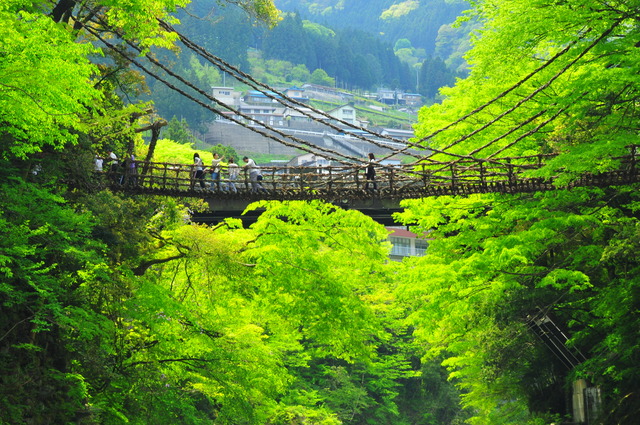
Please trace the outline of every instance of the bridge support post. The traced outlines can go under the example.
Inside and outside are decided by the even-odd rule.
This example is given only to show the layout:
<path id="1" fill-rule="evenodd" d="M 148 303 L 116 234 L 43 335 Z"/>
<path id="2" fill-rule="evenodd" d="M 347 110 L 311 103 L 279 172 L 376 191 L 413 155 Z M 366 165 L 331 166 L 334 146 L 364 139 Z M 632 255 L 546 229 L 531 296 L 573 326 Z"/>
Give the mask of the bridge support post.
<path id="1" fill-rule="evenodd" d="M 515 188 L 516 184 L 516 178 L 513 170 L 513 166 L 511 163 L 511 158 L 507 158 L 507 168 L 508 182 L 510 190 L 510 192 Z"/>
<path id="2" fill-rule="evenodd" d="M 450 166 L 451 176 L 451 194 L 454 195 L 456 191 L 457 187 L 456 182 L 456 170 L 454 165 L 450 163 L 449 168 Z"/>
<path id="3" fill-rule="evenodd" d="M 487 184 L 486 180 L 484 162 L 479 160 L 480 185 L 480 188 L 481 186 L 483 192 L 487 192 Z"/>

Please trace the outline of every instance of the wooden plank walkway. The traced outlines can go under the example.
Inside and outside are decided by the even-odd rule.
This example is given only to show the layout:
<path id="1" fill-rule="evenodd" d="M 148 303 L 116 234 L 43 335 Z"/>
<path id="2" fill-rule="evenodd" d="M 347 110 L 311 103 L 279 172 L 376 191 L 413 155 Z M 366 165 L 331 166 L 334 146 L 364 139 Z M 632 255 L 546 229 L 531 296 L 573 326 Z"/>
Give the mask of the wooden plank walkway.
<path id="1" fill-rule="evenodd" d="M 194 179 L 194 165 L 182 164 L 137 162 L 135 174 L 121 172 L 127 168 L 117 167 L 115 171 L 104 172 L 103 184 L 115 191 L 145 194 L 225 200 L 249 200 L 262 199 L 285 200 L 303 200 L 320 199 L 330 202 L 376 198 L 395 200 L 447 195 L 462 195 L 480 193 L 517 193 L 556 190 L 553 178 L 544 179 L 526 177 L 525 172 L 540 168 L 552 155 L 537 155 L 533 156 L 503 158 L 491 160 L 473 159 L 461 159 L 446 163 L 426 161 L 422 164 L 376 166 L 376 190 L 368 190 L 364 165 L 317 167 L 261 167 L 262 185 L 267 192 L 252 193 L 248 176 L 244 172 L 235 183 L 238 192 L 212 190 L 213 184 L 206 174 L 206 189 L 201 189 L 198 181 Z M 639 182 L 636 147 L 632 147 L 629 155 L 612 159 L 619 162 L 619 169 L 599 174 L 588 173 L 573 181 L 569 187 L 588 186 L 613 186 Z M 223 171 L 222 189 L 228 188 Z"/>

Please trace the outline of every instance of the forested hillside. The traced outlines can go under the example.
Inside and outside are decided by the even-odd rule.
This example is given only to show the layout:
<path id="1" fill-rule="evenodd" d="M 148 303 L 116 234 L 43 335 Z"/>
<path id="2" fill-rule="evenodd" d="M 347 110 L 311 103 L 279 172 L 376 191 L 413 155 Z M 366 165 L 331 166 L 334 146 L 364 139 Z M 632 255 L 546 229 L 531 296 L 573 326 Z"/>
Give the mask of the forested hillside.
<path id="1" fill-rule="evenodd" d="M 381 86 L 416 91 L 416 71 L 395 55 L 393 47 L 372 34 L 358 30 L 345 30 L 335 31 L 317 24 L 302 21 L 298 15 L 287 15 L 273 28 L 267 28 L 263 25 L 256 25 L 237 8 L 226 8 L 219 11 L 208 7 L 205 2 L 194 2 L 189 12 L 181 14 L 182 24 L 179 30 L 196 43 L 234 66 L 251 73 L 260 81 L 281 87 L 312 82 L 312 76 L 319 72 L 326 76 L 331 82 L 314 82 L 350 90 L 375 90 Z M 150 79 L 150 93 L 148 98 L 153 100 L 159 111 L 167 120 L 175 116 L 186 119 L 195 128 L 213 119 L 214 115 L 187 101 L 161 84 Z M 174 63 L 174 69 L 178 70 L 203 90 L 208 90 L 213 85 L 237 85 L 239 90 L 247 89 L 242 83 L 226 76 L 200 59 L 188 54 L 173 55 L 161 52 L 165 61 Z M 453 82 L 453 73 L 443 68 L 446 81 Z M 439 75 L 429 87 L 442 84 L 443 78 Z M 210 13 L 214 14 L 204 20 L 193 16 L 205 17 Z M 256 60 L 252 62 L 250 58 L 251 53 Z M 264 72 L 268 66 L 269 72 Z"/>
<path id="2" fill-rule="evenodd" d="M 305 18 L 336 28 L 349 28 L 362 30 L 378 35 L 388 43 L 394 45 L 398 39 L 409 39 L 414 47 L 422 49 L 430 56 L 435 56 L 436 50 L 436 40 L 441 26 L 453 23 L 462 12 L 470 8 L 469 2 L 465 0 L 429 0 L 425 1 L 407 0 L 401 1 L 379 0 L 275 0 L 276 6 L 285 11 L 295 11 L 299 13 Z"/>
<path id="3" fill-rule="evenodd" d="M 208 208 L 200 198 L 136 195 L 135 179 L 151 176 L 146 160 L 193 165 L 197 153 L 210 163 L 212 153 L 157 136 L 166 123 L 152 103 L 139 100 L 152 76 L 169 91 L 180 90 L 185 103 L 211 111 L 208 99 L 190 79 L 204 85 L 221 74 L 206 52 L 182 46 L 187 69 L 171 53 L 178 45 L 178 12 L 186 0 L 100 0 L 46 3 L 33 0 L 6 0 L 0 3 L 0 354 L 0 424 L 159 425 L 516 425 L 635 424 L 640 408 L 638 389 L 640 353 L 640 196 L 638 185 L 577 187 L 570 184 L 582 175 L 613 171 L 637 177 L 637 160 L 620 162 L 620 155 L 638 152 L 640 11 L 638 0 L 623 2 L 524 0 L 476 1 L 473 18 L 483 25 L 469 53 L 470 75 L 444 91 L 445 100 L 421 110 L 413 142 L 433 152 L 417 161 L 445 166 L 469 158 L 523 170 L 533 179 L 555 178 L 557 189 L 544 192 L 442 196 L 403 201 L 397 219 L 428 240 L 427 255 L 390 262 L 387 229 L 359 212 L 320 202 L 258 201 L 247 210 L 263 211 L 256 223 L 246 227 L 232 218 L 211 227 L 191 222 L 192 213 Z M 273 28 L 281 16 L 269 0 L 224 3 L 237 8 L 237 18 Z M 133 178 L 123 182 L 97 170 L 96 157 L 106 157 L 105 170 L 114 168 Z M 538 156 L 541 168 L 525 168 L 524 155 Z"/>
<path id="4" fill-rule="evenodd" d="M 435 34 L 429 49 L 410 44 L 410 30 L 417 27 L 405 22 L 398 26 L 398 38 L 391 38 L 380 34 L 376 26 L 340 25 L 341 15 L 328 19 L 311 15 L 309 20 L 303 20 L 298 12 L 286 13 L 274 28 L 269 28 L 254 22 L 237 7 L 213 7 L 206 1 L 196 0 L 189 5 L 185 12 L 178 14 L 182 23 L 178 29 L 196 43 L 233 65 L 252 74 L 261 81 L 279 87 L 312 82 L 313 72 L 325 74 L 329 81 L 324 84 L 358 92 L 387 88 L 422 94 L 429 103 L 435 101 L 440 87 L 452 85 L 457 77 L 463 76 L 460 45 L 466 38 L 465 31 L 456 32 L 450 28 L 444 32 L 439 50 L 447 57 L 434 56 Z M 193 128 L 202 128 L 204 123 L 213 118 L 212 114 L 185 100 L 154 80 L 150 80 L 150 97 L 167 121 L 174 116 L 186 119 Z M 165 60 L 174 63 L 174 67 L 205 91 L 212 85 L 238 85 L 238 89 L 243 89 L 243 85 L 231 78 L 227 79 L 214 68 L 188 54 L 175 56 L 162 53 Z M 426 10 L 430 19 L 416 18 L 421 22 L 420 28 L 426 32 L 454 21 L 458 8 L 445 4 L 435 4 L 426 9 L 421 6 L 416 13 L 422 14 Z M 374 10 L 375 4 L 367 5 L 362 15 L 366 16 Z M 250 53 L 261 60 L 251 62 Z"/>
<path id="5" fill-rule="evenodd" d="M 415 89 L 415 72 L 411 70 L 408 64 L 401 62 L 394 52 L 393 46 L 380 40 L 376 35 L 361 30 L 349 29 L 335 31 L 317 24 L 303 23 L 299 15 L 287 15 L 277 27 L 264 33 L 261 45 L 266 58 L 284 60 L 294 64 L 304 64 L 310 71 L 321 69 L 336 80 L 336 86 L 346 89 L 374 90 L 378 87 L 389 87 L 401 89 Z"/>

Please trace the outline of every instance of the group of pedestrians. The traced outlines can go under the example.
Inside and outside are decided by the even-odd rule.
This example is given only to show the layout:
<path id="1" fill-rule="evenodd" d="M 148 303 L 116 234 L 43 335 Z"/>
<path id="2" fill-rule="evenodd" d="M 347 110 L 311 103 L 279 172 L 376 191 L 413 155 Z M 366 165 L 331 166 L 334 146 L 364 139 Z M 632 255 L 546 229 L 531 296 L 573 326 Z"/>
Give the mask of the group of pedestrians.
<path id="1" fill-rule="evenodd" d="M 106 172 L 114 183 L 118 183 L 122 185 L 127 184 L 137 184 L 137 176 L 138 172 L 137 167 L 137 163 L 134 154 L 131 152 L 126 155 L 121 162 L 113 150 L 109 149 L 105 157 L 96 154 L 94 158 L 94 170 L 97 172 Z"/>
<path id="2" fill-rule="evenodd" d="M 252 193 L 268 193 L 261 183 L 262 177 L 260 168 L 253 159 L 243 156 L 244 165 L 239 166 L 234 158 L 230 158 L 228 162 L 224 161 L 225 157 L 214 151 L 211 166 L 208 170 L 198 153 L 193 154 L 193 184 L 198 183 L 201 189 L 206 189 L 205 176 L 210 173 L 210 191 L 216 191 L 237 193 L 238 189 L 236 185 L 239 181 L 240 172 L 242 168 L 248 173 Z M 106 172 L 114 183 L 125 184 L 137 184 L 137 165 L 134 154 L 130 152 L 122 162 L 111 149 L 104 158 L 96 154 L 94 161 L 95 172 Z M 377 191 L 376 174 L 375 167 L 377 163 L 373 153 L 369 153 L 365 173 L 366 181 L 365 190 Z"/>
<path id="3" fill-rule="evenodd" d="M 208 171 L 211 175 L 211 190 L 237 193 L 237 187 L 236 186 L 241 168 L 245 169 L 249 175 L 249 181 L 251 185 L 251 193 L 268 193 L 261 183 L 262 178 L 259 167 L 254 160 L 245 156 L 243 158 L 244 165 L 240 167 L 236 164 L 235 159 L 231 158 L 228 163 L 224 162 L 224 156 L 220 156 L 217 152 L 214 152 L 211 167 Z M 373 153 L 368 153 L 368 161 L 365 170 L 365 190 L 370 191 L 377 191 L 376 170 L 377 162 Z M 194 180 L 197 181 L 202 189 L 206 188 L 205 180 L 206 168 L 198 153 L 194 153 L 194 170 L 195 168 Z M 222 175 L 224 171 L 227 175 L 227 179 L 223 180 Z"/>
<path id="4" fill-rule="evenodd" d="M 207 169 L 204 164 L 198 153 L 194 153 L 194 183 L 197 181 L 201 189 L 206 189 L 205 177 L 208 172 L 210 175 L 210 191 L 216 191 L 238 193 L 237 185 L 241 169 L 246 169 L 249 174 L 249 180 L 251 184 L 251 192 L 255 193 L 262 192 L 267 192 L 260 182 L 261 178 L 260 169 L 256 164 L 254 160 L 245 156 L 242 161 L 246 164 L 241 167 L 237 164 L 235 158 L 230 158 L 228 162 L 224 162 L 225 155 L 221 156 L 214 151 L 210 169 Z"/>

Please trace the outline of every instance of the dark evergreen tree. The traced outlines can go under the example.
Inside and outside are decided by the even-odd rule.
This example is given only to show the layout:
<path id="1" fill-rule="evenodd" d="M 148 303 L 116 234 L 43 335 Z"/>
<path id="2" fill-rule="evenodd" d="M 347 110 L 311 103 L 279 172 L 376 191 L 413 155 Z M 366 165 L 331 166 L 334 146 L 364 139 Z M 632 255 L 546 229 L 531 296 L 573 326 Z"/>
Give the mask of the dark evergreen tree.
<path id="1" fill-rule="evenodd" d="M 189 5 L 188 11 L 179 15 L 182 23 L 177 29 L 203 48 L 233 65 L 238 67 L 244 71 L 250 71 L 247 55 L 247 47 L 252 46 L 253 23 L 239 7 L 230 6 L 212 9 L 210 3 L 197 0 Z"/>
<path id="2" fill-rule="evenodd" d="M 435 98 L 440 88 L 445 86 L 453 85 L 457 76 L 456 73 L 448 69 L 442 59 L 438 57 L 433 58 L 429 56 L 422 64 L 419 75 L 419 93 L 430 99 Z"/>
<path id="3" fill-rule="evenodd" d="M 287 14 L 278 26 L 266 33 L 262 42 L 262 50 L 266 58 L 270 58 L 288 61 L 295 64 L 299 63 L 303 63 L 309 67 L 315 59 L 315 55 L 310 53 L 309 38 L 303 27 L 302 20 L 298 14 Z"/>

